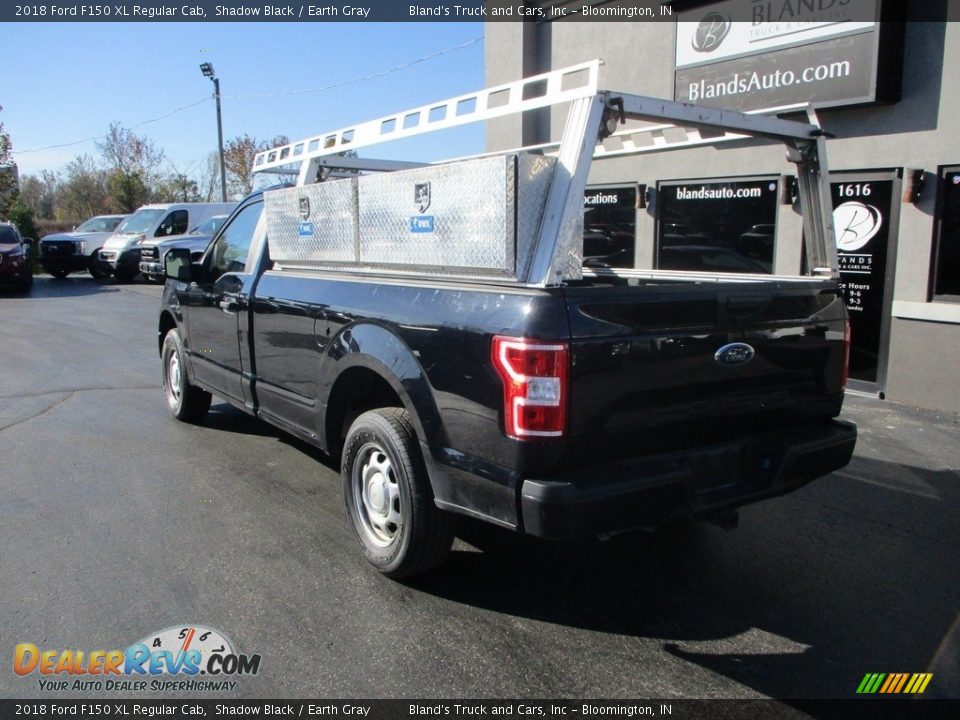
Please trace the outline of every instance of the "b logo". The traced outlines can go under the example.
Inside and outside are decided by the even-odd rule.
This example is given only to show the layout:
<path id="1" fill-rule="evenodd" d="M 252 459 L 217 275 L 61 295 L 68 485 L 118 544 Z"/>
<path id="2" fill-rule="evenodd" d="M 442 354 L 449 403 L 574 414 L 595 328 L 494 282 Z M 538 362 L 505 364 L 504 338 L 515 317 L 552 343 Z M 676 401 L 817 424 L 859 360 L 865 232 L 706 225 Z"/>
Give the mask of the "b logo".
<path id="1" fill-rule="evenodd" d="M 837 207 L 833 213 L 833 217 L 836 234 L 837 249 L 843 252 L 852 252 L 863 248 L 880 230 L 882 226 L 882 215 L 876 207 L 857 201 L 848 201 Z"/>
<path id="2" fill-rule="evenodd" d="M 692 41 L 693 50 L 704 53 L 712 52 L 719 47 L 731 29 L 730 17 L 724 13 L 710 12 L 702 18 L 694 34 Z"/>

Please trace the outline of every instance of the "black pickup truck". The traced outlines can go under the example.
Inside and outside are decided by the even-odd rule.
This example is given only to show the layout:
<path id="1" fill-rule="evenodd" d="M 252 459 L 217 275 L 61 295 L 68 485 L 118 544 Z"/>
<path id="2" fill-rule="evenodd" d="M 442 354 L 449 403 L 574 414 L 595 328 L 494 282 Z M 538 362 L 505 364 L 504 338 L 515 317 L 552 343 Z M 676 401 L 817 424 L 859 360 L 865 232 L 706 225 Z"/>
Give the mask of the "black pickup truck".
<path id="1" fill-rule="evenodd" d="M 191 262 L 188 251 L 172 250 L 166 256 L 167 277 L 158 327 L 166 400 L 177 419 L 199 422 L 216 395 L 341 459 L 344 504 L 363 553 L 378 570 L 396 578 L 420 573 L 440 563 L 452 545 L 454 515 L 464 514 L 545 539 L 608 533 L 682 518 L 718 515 L 748 503 L 786 493 L 847 464 L 855 445 L 856 427 L 840 420 L 849 344 L 843 298 L 836 279 L 765 277 L 726 282 L 692 276 L 600 272 L 541 286 L 494 279 L 474 280 L 337 268 L 305 269 L 278 263 L 264 205 L 265 192 L 252 194 L 235 210 L 199 262 Z"/>

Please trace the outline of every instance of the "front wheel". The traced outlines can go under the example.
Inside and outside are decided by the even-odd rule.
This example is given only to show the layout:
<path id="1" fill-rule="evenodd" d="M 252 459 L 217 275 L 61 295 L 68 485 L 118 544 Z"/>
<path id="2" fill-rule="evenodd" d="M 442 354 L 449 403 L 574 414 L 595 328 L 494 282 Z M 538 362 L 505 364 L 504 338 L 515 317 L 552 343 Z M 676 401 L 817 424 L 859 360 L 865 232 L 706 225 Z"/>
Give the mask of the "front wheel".
<path id="1" fill-rule="evenodd" d="M 50 275 L 55 278 L 61 280 L 65 278 L 69 275 L 70 271 L 66 269 L 62 268 L 45 268 Z"/>
<path id="2" fill-rule="evenodd" d="M 364 413 L 355 420 L 347 434 L 342 460 L 343 498 L 352 529 L 366 559 L 380 572 L 392 578 L 410 577 L 423 573 L 443 563 L 453 542 L 454 529 L 452 516 L 436 508 L 415 432 L 408 412 L 400 408 L 382 408 Z"/>
<path id="3" fill-rule="evenodd" d="M 173 416 L 181 421 L 195 423 L 203 419 L 209 409 L 212 398 L 211 394 L 189 383 L 185 365 L 185 354 L 178 330 L 174 329 L 168 332 L 164 339 L 162 355 L 162 371 L 163 387 L 168 408 Z"/>
<path id="4" fill-rule="evenodd" d="M 111 273 L 108 267 L 99 260 L 99 250 L 93 252 L 90 256 L 88 268 L 89 273 L 95 280 L 105 280 L 110 277 Z"/>

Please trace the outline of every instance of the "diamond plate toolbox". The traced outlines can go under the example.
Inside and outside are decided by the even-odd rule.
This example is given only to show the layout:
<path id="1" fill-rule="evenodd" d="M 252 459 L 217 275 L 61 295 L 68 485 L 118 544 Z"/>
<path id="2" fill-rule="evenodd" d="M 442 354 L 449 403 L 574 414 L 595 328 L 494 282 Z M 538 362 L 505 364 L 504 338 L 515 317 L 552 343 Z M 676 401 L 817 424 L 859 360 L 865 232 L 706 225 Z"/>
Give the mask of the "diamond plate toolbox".
<path id="1" fill-rule="evenodd" d="M 377 270 L 450 277 L 501 277 L 523 280 L 533 252 L 555 161 L 551 158 L 521 153 L 360 177 L 265 193 L 270 255 L 280 266 Z"/>
<path id="2" fill-rule="evenodd" d="M 305 186 L 265 192 L 264 199 L 271 259 L 280 264 L 295 267 L 307 267 L 357 263 L 358 257 L 357 195 L 358 187 L 356 177 Z"/>

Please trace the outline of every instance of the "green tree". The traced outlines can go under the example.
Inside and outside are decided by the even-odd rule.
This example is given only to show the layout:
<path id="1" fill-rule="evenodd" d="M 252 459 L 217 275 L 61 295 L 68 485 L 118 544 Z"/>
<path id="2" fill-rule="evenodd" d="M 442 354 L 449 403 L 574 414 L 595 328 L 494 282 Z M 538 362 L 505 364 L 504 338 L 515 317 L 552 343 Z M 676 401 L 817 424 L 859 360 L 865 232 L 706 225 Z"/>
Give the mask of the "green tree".
<path id="1" fill-rule="evenodd" d="M 11 207 L 9 213 L 9 219 L 16 225 L 23 237 L 30 238 L 36 240 L 38 237 L 38 231 L 34 221 L 34 214 L 32 209 L 24 202 L 22 198 L 18 197 Z"/>
<path id="2" fill-rule="evenodd" d="M 15 201 L 17 192 L 17 169 L 12 157 L 12 143 L 9 135 L 4 129 L 4 124 L 0 120 L 0 218 L 6 217 L 12 205 Z"/>
<path id="3" fill-rule="evenodd" d="M 124 172 L 120 170 L 113 170 L 108 173 L 106 179 L 107 201 L 112 210 L 119 213 L 131 213 L 141 206 L 147 203 L 156 189 L 149 188 L 140 172 Z"/>

